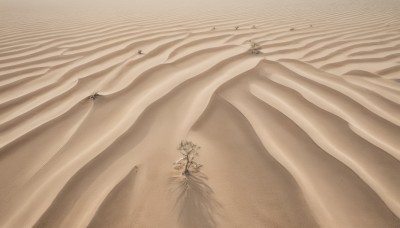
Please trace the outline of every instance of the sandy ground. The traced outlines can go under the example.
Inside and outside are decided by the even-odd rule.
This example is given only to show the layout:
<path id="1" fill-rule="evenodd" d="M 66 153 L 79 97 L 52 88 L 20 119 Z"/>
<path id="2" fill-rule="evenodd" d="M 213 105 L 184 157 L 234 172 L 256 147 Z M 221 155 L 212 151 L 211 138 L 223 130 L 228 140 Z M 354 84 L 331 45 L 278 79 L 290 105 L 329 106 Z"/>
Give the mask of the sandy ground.
<path id="1" fill-rule="evenodd" d="M 236 227 L 265 227 L 400 228 L 400 2 L 393 0 L 336 0 L 293 0 L 240 2 L 168 1 L 156 3 L 115 0 L 112 5 L 86 0 L 74 3 L 6 1 L 0 2 L 0 227 L 4 228 L 157 227 L 187 228 Z M 201 145 L 199 161 L 203 166 L 199 172 L 185 178 L 171 166 L 179 158 L 178 145 L 183 138 Z M 249 54 L 250 40 L 261 46 L 261 54 Z M 92 100 L 87 97 L 96 92 L 101 95 Z"/>

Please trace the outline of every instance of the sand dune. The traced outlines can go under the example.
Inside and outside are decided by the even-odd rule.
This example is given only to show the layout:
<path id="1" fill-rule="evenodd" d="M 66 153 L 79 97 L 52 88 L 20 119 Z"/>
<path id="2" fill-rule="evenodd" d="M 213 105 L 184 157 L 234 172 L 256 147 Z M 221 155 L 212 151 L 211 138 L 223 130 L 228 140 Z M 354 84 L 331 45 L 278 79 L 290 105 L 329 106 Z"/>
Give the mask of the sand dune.
<path id="1" fill-rule="evenodd" d="M 42 0 L 35 4 L 20 0 L 0 2 L 0 228 L 51 227 L 278 227 L 389 228 L 400 227 L 400 49 L 400 4 L 394 0 L 375 1 L 369 0 L 354 1 L 351 6 L 345 1 L 287 0 L 271 3 L 255 0 L 248 2 L 207 1 L 181 2 L 177 1 L 153 3 L 116 0 L 115 4 L 72 1 L 71 5 Z M 180 157 L 176 147 L 182 139 L 192 140 L 201 146 L 199 161 L 204 167 L 186 178 L 172 168 L 172 163 Z M 261 45 L 261 54 L 250 54 L 250 40 Z M 87 98 L 94 93 L 101 95 L 95 99 Z"/>

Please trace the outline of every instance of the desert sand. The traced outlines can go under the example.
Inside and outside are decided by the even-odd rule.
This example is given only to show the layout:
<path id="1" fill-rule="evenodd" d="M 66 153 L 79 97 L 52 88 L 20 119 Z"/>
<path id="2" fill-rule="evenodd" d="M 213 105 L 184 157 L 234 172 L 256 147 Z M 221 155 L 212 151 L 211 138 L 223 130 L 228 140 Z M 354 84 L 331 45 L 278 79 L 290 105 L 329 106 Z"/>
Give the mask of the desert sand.
<path id="1" fill-rule="evenodd" d="M 126 228 L 131 227 L 212 228 L 259 227 L 400 228 L 400 0 L 320 0 L 178 1 L 140 1 L 116 0 L 52 1 L 2 0 L 0 4 L 0 228 L 82 228 Z M 203 167 L 185 177 L 171 165 L 180 158 L 177 147 L 181 140 L 189 140 L 201 146 L 197 160 Z M 260 54 L 249 53 L 250 41 L 260 45 Z"/>

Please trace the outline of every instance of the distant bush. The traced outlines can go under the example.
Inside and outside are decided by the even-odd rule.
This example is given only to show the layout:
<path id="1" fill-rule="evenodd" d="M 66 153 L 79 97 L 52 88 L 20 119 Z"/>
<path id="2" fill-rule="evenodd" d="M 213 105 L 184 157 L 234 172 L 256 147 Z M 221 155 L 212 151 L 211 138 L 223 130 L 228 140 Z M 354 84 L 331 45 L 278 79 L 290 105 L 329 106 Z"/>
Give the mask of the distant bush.
<path id="1" fill-rule="evenodd" d="M 188 176 L 192 172 L 197 172 L 198 170 L 202 165 L 201 165 L 194 161 L 198 155 L 198 150 L 200 150 L 200 147 L 193 143 L 194 142 L 184 140 L 179 144 L 178 148 L 177 148 L 182 156 L 182 158 L 177 161 L 173 164 L 175 169 L 178 170 L 182 171 L 182 175 Z"/>
<path id="2" fill-rule="evenodd" d="M 261 52 L 262 47 L 257 43 L 253 41 L 250 40 L 249 43 L 250 41 L 250 45 L 249 52 L 252 54 L 260 54 Z"/>
<path id="3" fill-rule="evenodd" d="M 95 100 L 101 95 L 96 92 L 94 93 L 89 96 L 88 97 L 89 100 Z"/>

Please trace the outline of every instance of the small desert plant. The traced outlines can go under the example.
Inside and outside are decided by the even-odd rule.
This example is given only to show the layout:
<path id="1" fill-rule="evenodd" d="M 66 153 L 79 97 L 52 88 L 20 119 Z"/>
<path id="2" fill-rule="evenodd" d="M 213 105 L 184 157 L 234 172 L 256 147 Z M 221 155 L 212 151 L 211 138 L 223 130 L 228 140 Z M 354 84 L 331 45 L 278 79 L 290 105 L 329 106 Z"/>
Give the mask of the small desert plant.
<path id="1" fill-rule="evenodd" d="M 184 140 L 179 145 L 177 149 L 178 149 L 182 156 L 183 157 L 174 163 L 174 168 L 177 170 L 183 170 L 182 175 L 188 176 L 192 172 L 197 172 L 201 165 L 194 161 L 195 159 L 198 155 L 198 150 L 201 148 L 192 142 Z"/>
<path id="2" fill-rule="evenodd" d="M 235 30 L 238 30 L 239 28 L 239 26 L 235 26 Z"/>
<path id="3" fill-rule="evenodd" d="M 212 29 L 212 31 L 216 29 L 216 27 L 212 27 L 211 31 Z"/>
<path id="4" fill-rule="evenodd" d="M 290 28 L 290 31 L 294 31 L 295 29 L 294 28 Z"/>
<path id="5" fill-rule="evenodd" d="M 252 29 L 256 29 L 256 26 L 254 25 L 253 24 Z"/>
<path id="6" fill-rule="evenodd" d="M 94 93 L 89 96 L 88 97 L 89 100 L 95 100 L 101 95 L 96 92 Z"/>
<path id="7" fill-rule="evenodd" d="M 313 27 L 313 25 L 310 25 L 310 27 Z"/>
<path id="8" fill-rule="evenodd" d="M 141 55 L 143 54 L 142 50 L 138 50 L 138 54 Z"/>
<path id="9" fill-rule="evenodd" d="M 249 52 L 252 54 L 260 54 L 261 52 L 262 47 L 257 43 L 253 41 L 250 40 L 249 43 L 250 41 L 250 45 Z"/>

